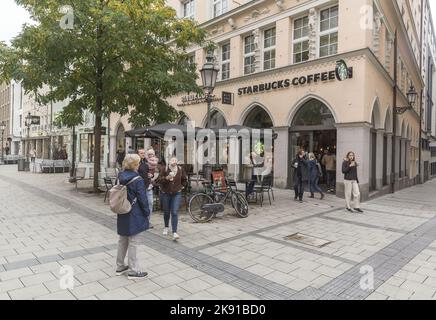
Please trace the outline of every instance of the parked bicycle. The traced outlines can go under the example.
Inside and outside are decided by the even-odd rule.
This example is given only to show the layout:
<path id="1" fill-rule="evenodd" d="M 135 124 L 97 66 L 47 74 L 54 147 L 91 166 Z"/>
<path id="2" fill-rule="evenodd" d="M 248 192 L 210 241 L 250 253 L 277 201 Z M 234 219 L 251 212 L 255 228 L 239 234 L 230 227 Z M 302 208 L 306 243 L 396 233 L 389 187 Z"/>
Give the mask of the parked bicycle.
<path id="1" fill-rule="evenodd" d="M 195 193 L 189 200 L 188 205 L 188 211 L 192 219 L 197 222 L 207 222 L 214 218 L 219 211 L 215 210 L 210 210 L 210 204 L 214 204 L 220 203 L 224 205 L 230 199 L 232 206 L 239 217 L 244 218 L 248 216 L 248 203 L 243 193 L 235 190 L 230 186 L 226 179 L 226 185 L 222 185 L 205 182 L 203 182 L 204 188 L 204 192 Z"/>

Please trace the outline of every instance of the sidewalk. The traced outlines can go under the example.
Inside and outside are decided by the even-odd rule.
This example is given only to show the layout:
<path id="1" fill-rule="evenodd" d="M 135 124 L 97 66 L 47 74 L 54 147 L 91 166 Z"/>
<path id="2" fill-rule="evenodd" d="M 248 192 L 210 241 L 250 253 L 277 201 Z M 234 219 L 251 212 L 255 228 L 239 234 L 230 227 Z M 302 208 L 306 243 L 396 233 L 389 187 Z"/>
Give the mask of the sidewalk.
<path id="1" fill-rule="evenodd" d="M 0 299 L 256 299 L 436 299 L 436 197 L 436 180 L 365 203 L 363 215 L 345 213 L 342 200 L 328 194 L 324 200 L 306 198 L 303 204 L 294 201 L 290 190 L 274 190 L 275 200 L 271 207 L 267 201 L 263 207 L 251 204 L 249 217 L 241 220 L 228 209 L 225 216 L 206 224 L 195 224 L 182 209 L 179 234 L 182 238 L 176 243 L 162 236 L 163 222 L 161 213 L 153 213 L 152 222 L 155 228 L 143 234 L 144 244 L 139 251 L 140 263 L 149 274 L 147 279 L 133 281 L 114 275 L 117 241 L 115 216 L 103 202 L 104 195 L 95 195 L 76 192 L 73 184 L 68 183 L 68 174 L 38 174 L 16 171 L 16 166 L 0 166 L 0 289 Z M 63 279 L 60 270 L 63 265 L 74 267 L 74 289 L 62 290 L 59 279 Z M 284 238 L 297 233 L 329 242 L 321 248 Z M 374 290 L 362 290 L 359 284 L 363 274 L 359 272 L 371 267 L 374 273 Z"/>

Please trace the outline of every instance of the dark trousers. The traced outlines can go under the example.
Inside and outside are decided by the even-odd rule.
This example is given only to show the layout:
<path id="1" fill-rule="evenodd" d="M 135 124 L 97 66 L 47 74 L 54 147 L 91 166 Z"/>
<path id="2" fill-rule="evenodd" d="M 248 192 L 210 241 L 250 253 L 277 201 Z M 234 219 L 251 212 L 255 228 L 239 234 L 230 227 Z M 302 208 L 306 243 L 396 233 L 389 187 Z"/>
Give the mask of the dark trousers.
<path id="1" fill-rule="evenodd" d="M 304 190 L 303 181 L 301 177 L 296 177 L 294 181 L 294 185 L 295 199 L 297 199 L 302 200 L 303 198 Z"/>
<path id="2" fill-rule="evenodd" d="M 328 189 L 335 189 L 336 183 L 336 171 L 327 170 L 327 183 Z"/>

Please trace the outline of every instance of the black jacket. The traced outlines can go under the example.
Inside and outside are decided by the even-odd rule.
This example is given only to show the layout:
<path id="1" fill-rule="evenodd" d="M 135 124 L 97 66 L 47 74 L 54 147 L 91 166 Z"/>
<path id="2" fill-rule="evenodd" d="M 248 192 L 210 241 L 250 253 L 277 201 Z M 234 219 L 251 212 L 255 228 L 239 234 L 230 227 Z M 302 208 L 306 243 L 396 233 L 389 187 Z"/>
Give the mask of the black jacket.
<path id="1" fill-rule="evenodd" d="M 304 158 L 300 158 L 298 155 L 293 161 L 292 165 L 294 168 L 295 169 L 294 174 L 294 181 L 297 179 L 302 179 L 300 180 L 307 181 L 308 179 L 308 169 L 307 171 L 308 160 L 307 160 L 303 157 Z M 296 164 L 296 168 L 295 166 Z"/>
<path id="2" fill-rule="evenodd" d="M 141 159 L 140 165 L 138 169 L 138 171 L 139 175 L 143 178 L 146 190 L 149 186 L 150 182 L 150 178 L 148 177 L 149 167 L 146 159 Z"/>
<path id="3" fill-rule="evenodd" d="M 357 165 L 351 167 L 349 162 L 346 160 L 344 160 L 342 166 L 342 172 L 344 175 L 344 180 L 355 180 L 358 182 L 359 182 L 357 174 Z"/>

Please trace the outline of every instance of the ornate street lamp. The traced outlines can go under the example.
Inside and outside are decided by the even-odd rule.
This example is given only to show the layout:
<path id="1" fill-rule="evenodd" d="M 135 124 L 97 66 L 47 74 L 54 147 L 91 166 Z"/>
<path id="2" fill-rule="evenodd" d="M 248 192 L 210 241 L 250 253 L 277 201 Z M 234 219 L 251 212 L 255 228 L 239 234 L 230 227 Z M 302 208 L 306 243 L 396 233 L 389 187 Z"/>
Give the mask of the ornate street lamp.
<path id="1" fill-rule="evenodd" d="M 4 132 L 6 128 L 6 123 L 2 121 L 0 124 L 0 130 L 2 135 L 1 140 L 1 149 L 2 147 L 1 155 L 1 159 L 2 165 L 4 162 Z"/>
<path id="2" fill-rule="evenodd" d="M 416 103 L 417 98 L 418 94 L 415 89 L 413 85 L 414 84 L 411 84 L 409 90 L 406 95 L 407 95 L 407 97 L 409 104 L 408 106 L 400 107 L 396 107 L 395 109 L 395 113 L 398 114 L 402 114 L 406 112 L 407 110 L 412 109 L 413 109 L 413 107 Z"/>
<path id="3" fill-rule="evenodd" d="M 27 128 L 27 150 L 26 155 L 27 163 L 29 163 L 30 141 L 30 127 L 32 124 L 32 117 L 30 112 L 28 112 L 28 114 L 25 118 L 25 125 Z"/>
<path id="4" fill-rule="evenodd" d="M 219 71 L 215 66 L 213 52 L 209 51 L 206 57 L 206 62 L 203 67 L 200 71 L 203 85 L 203 89 L 204 89 L 206 93 L 207 109 L 207 128 L 210 128 L 211 123 L 210 122 L 210 113 L 212 98 L 212 94 L 215 87 Z"/>

